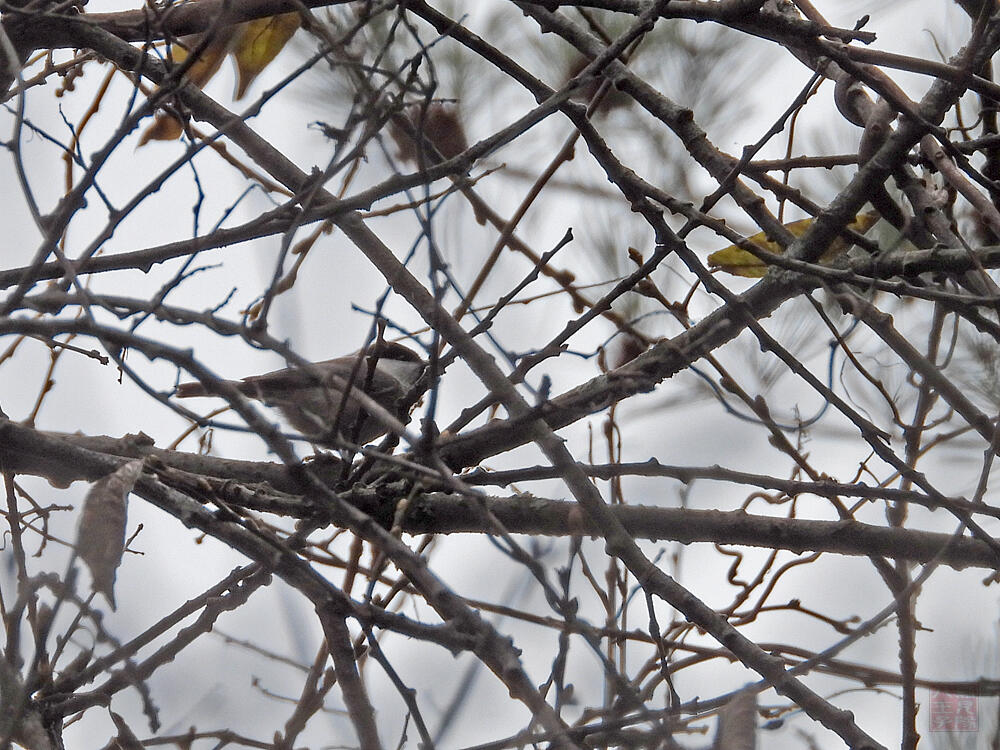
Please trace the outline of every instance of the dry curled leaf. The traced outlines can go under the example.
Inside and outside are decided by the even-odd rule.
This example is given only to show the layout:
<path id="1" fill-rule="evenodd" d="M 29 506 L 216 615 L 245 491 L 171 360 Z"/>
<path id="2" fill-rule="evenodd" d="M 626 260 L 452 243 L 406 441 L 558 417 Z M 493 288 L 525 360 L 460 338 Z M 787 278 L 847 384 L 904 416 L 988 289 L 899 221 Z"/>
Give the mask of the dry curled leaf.
<path id="1" fill-rule="evenodd" d="M 127 499 L 143 469 L 143 460 L 136 459 L 125 463 L 114 472 L 95 483 L 88 492 L 84 502 L 78 529 L 76 547 L 77 553 L 90 569 L 93 590 L 104 595 L 113 609 L 116 608 L 113 589 L 117 571 L 124 551 L 127 516 Z"/>
<path id="2" fill-rule="evenodd" d="M 199 54 L 185 73 L 185 79 L 199 87 L 203 87 L 217 71 L 233 43 L 232 35 L 227 37 L 220 33 Z M 146 128 L 140 136 L 139 147 L 153 140 L 165 141 L 178 139 L 183 131 L 183 123 L 173 114 L 165 112 L 157 112 L 153 124 Z M 201 40 L 201 35 L 191 35 L 182 38 L 172 46 L 171 53 L 174 64 L 183 64 L 190 54 L 197 49 Z"/>
<path id="3" fill-rule="evenodd" d="M 152 124 L 144 130 L 140 137 L 138 146 L 142 146 L 152 140 L 175 140 L 180 137 L 183 131 L 183 124 L 173 115 L 163 112 L 157 113 Z"/>
<path id="4" fill-rule="evenodd" d="M 418 133 L 438 150 L 444 158 L 451 158 L 461 153 L 469 147 L 461 121 L 457 105 L 433 101 L 428 107 L 423 104 L 413 105 L 402 115 Z M 389 132 L 397 146 L 397 155 L 401 160 L 413 163 L 418 163 L 418 146 L 402 126 L 397 121 L 389 121 Z"/>
<path id="5" fill-rule="evenodd" d="M 757 720 L 757 705 L 755 693 L 744 692 L 738 695 L 719 711 L 718 726 L 711 750 L 755 750 L 756 744 Z"/>
<path id="6" fill-rule="evenodd" d="M 751 278 L 761 278 L 766 274 L 768 266 L 765 262 L 750 252 L 742 249 L 736 245 L 731 245 L 709 255 L 707 259 L 710 266 L 731 274 Z M 784 250 L 778 243 L 768 238 L 766 232 L 759 232 L 747 240 L 765 251 L 776 254 L 783 254 Z M 849 229 L 864 234 L 877 222 L 879 215 L 873 212 L 856 215 L 854 222 L 848 225 Z M 848 249 L 848 243 L 840 237 L 836 237 L 820 259 L 820 263 L 828 263 Z M 802 237 L 814 221 L 812 217 L 784 224 L 785 228 L 796 237 Z"/>

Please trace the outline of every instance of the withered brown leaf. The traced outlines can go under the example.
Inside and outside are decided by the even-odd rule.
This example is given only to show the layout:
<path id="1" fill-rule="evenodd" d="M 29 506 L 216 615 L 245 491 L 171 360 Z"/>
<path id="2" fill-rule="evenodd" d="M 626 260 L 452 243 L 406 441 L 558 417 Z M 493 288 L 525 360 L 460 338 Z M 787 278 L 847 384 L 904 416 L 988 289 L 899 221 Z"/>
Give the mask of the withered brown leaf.
<path id="1" fill-rule="evenodd" d="M 137 459 L 124 464 L 115 471 L 96 482 L 87 493 L 79 522 L 76 547 L 77 553 L 90 569 L 93 581 L 93 590 L 104 595 L 114 610 L 116 606 L 113 589 L 117 571 L 124 551 L 127 516 L 127 499 L 143 469 L 143 461 Z"/>

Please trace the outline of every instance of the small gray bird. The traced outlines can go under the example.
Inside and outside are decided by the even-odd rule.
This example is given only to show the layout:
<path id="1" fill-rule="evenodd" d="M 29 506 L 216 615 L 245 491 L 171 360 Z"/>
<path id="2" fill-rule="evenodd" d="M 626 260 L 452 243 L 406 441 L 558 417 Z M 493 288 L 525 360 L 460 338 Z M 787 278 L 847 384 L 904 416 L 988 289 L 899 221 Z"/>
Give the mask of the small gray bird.
<path id="1" fill-rule="evenodd" d="M 365 444 L 387 433 L 386 427 L 363 409 L 356 398 L 349 396 L 341 409 L 343 393 L 360 356 L 364 358 L 353 382 L 352 393 L 361 391 L 398 418 L 406 417 L 401 400 L 419 380 L 426 367 L 426 362 L 412 350 L 398 343 L 381 341 L 373 344 L 365 351 L 315 363 L 307 368 L 286 368 L 236 381 L 225 381 L 245 395 L 279 410 L 291 426 L 313 443 L 339 448 L 340 439 Z M 215 396 L 200 381 L 178 385 L 176 395 L 180 398 Z"/>

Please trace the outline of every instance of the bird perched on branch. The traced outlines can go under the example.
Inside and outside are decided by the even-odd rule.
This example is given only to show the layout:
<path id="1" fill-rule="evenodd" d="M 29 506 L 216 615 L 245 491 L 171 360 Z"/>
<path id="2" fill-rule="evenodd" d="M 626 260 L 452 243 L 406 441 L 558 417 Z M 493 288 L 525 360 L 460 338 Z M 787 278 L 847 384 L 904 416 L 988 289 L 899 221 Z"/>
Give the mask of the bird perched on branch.
<path id="1" fill-rule="evenodd" d="M 363 351 L 297 368 L 286 368 L 236 381 L 221 381 L 235 388 L 244 395 L 277 409 L 294 428 L 313 443 L 339 448 L 344 441 L 366 443 L 388 433 L 387 427 L 363 407 L 356 394 L 365 394 L 397 418 L 402 419 L 411 404 L 402 403 L 404 397 L 420 379 L 427 364 L 416 352 L 399 343 L 378 341 Z M 221 395 L 210 381 L 179 384 L 176 391 L 177 397 L 184 398 Z M 351 393 L 345 401 L 343 394 L 351 383 Z"/>

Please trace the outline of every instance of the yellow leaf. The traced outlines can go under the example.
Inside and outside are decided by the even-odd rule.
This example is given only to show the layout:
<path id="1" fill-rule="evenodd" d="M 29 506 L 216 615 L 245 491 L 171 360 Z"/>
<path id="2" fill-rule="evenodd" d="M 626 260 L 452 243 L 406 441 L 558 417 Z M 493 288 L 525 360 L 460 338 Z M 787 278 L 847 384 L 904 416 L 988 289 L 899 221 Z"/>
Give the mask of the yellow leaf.
<path id="1" fill-rule="evenodd" d="M 766 274 L 768 267 L 766 263 L 751 253 L 734 244 L 709 255 L 707 259 L 710 266 L 734 275 L 750 278 L 761 278 Z M 876 223 L 879 217 L 875 211 L 857 215 L 854 222 L 848 225 L 849 229 L 864 234 Z M 767 237 L 764 231 L 749 237 L 748 241 L 769 253 L 780 254 L 784 252 L 780 245 Z M 848 249 L 847 241 L 837 236 L 820 259 L 820 263 L 828 263 Z M 785 224 L 784 226 L 794 237 L 801 237 L 813 223 L 814 219 L 810 217 Z"/>
<path id="2" fill-rule="evenodd" d="M 186 72 L 185 78 L 200 88 L 204 86 L 218 70 L 227 53 L 231 50 L 233 43 L 233 38 L 220 31 L 206 47 Z M 171 51 L 174 64 L 181 64 L 186 60 L 190 52 L 198 48 L 201 40 L 201 35 L 192 35 L 181 39 L 179 44 L 174 44 Z"/>
<path id="3" fill-rule="evenodd" d="M 279 53 L 301 24 L 301 17 L 296 11 L 246 22 L 218 32 L 211 43 L 203 50 L 186 72 L 185 80 L 201 88 L 215 75 L 227 55 L 233 56 L 237 69 L 237 83 L 234 99 L 240 99 L 254 80 Z M 161 113 L 141 135 L 139 147 L 153 140 L 172 140 L 178 138 L 183 131 L 183 124 L 170 114 Z M 172 48 L 172 58 L 175 64 L 183 63 L 200 42 L 201 34 L 181 38 Z"/>
<path id="4" fill-rule="evenodd" d="M 235 40 L 231 52 L 237 67 L 237 81 L 234 99 L 240 99 L 260 72 L 277 56 L 301 24 L 300 13 L 292 12 L 247 22 L 239 25 Z"/>

